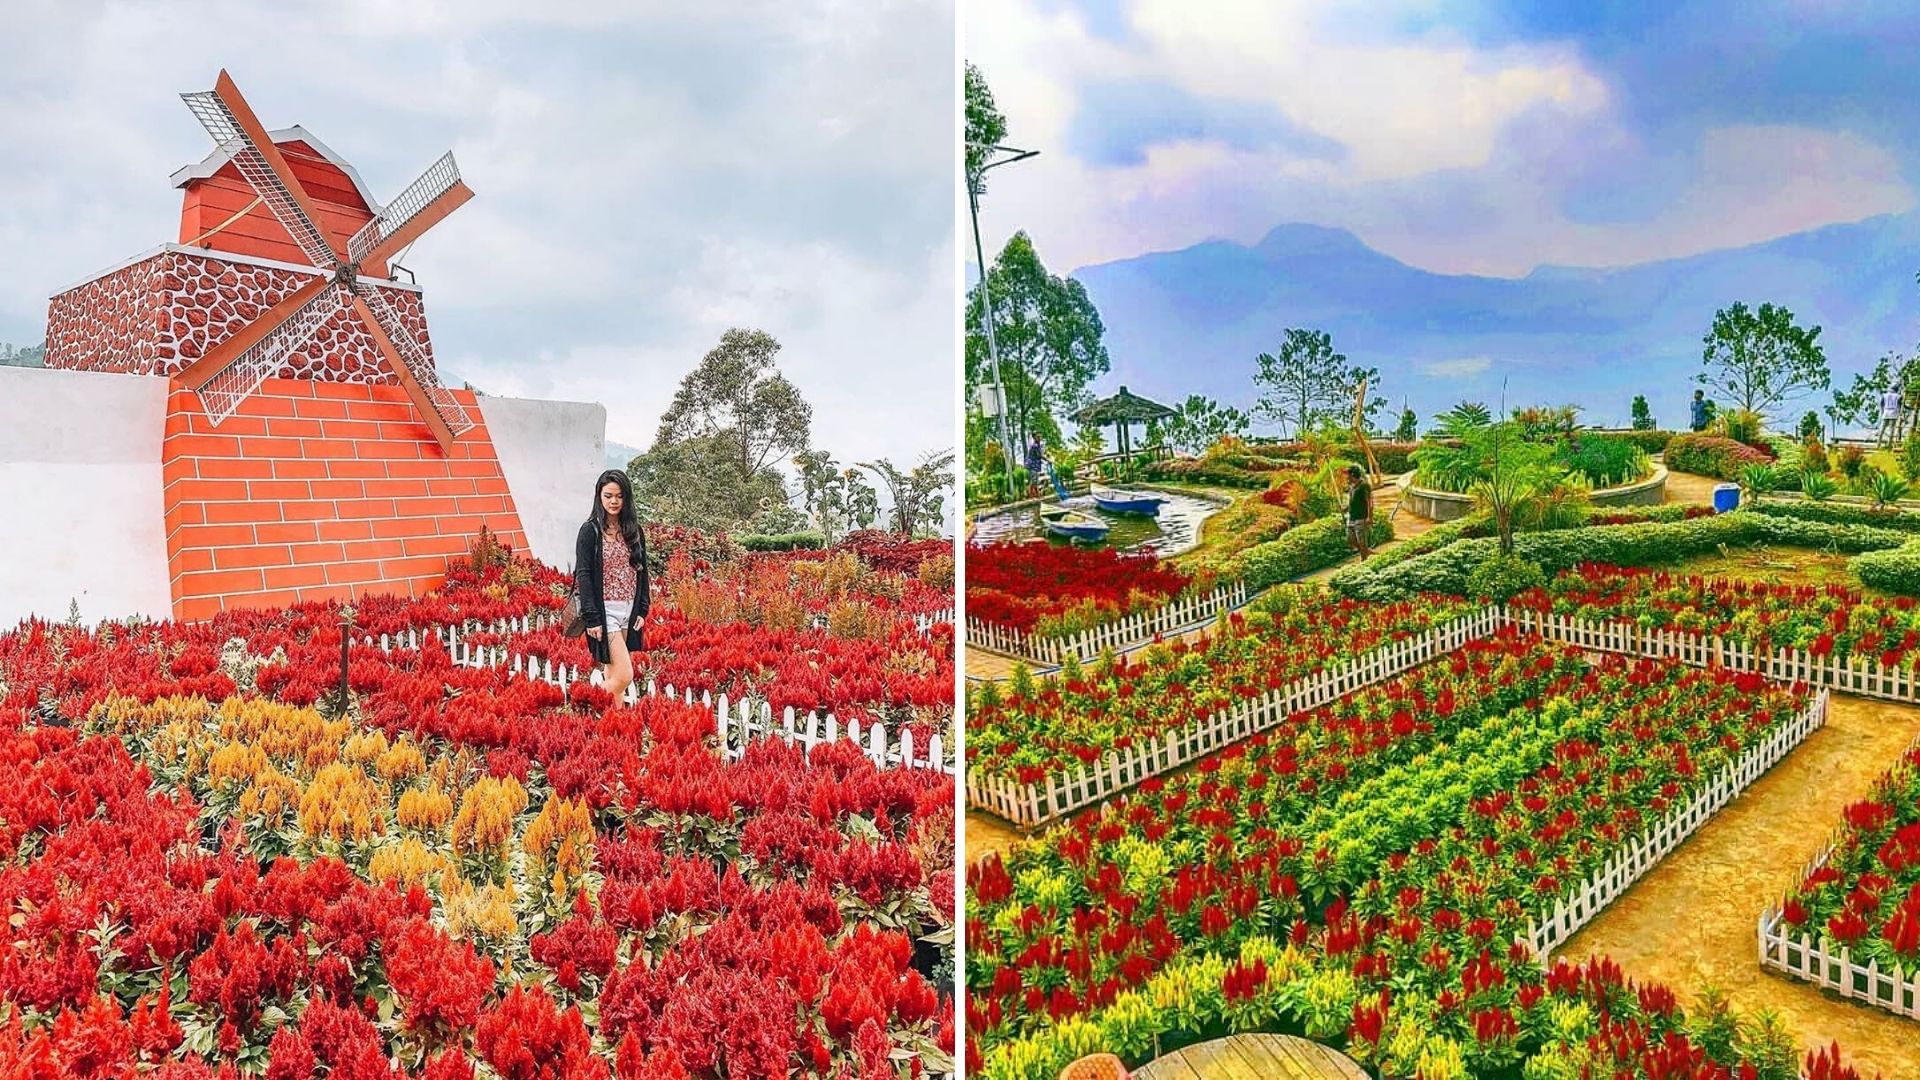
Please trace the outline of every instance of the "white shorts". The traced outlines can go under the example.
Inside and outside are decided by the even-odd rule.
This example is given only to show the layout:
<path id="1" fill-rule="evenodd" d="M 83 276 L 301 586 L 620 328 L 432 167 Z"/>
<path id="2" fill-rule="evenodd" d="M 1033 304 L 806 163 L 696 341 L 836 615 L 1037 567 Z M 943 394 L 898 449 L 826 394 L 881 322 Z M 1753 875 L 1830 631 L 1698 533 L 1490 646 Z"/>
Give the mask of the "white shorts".
<path id="1" fill-rule="evenodd" d="M 631 600 L 625 601 L 604 601 L 605 615 L 605 629 L 610 633 L 623 633 L 630 628 L 633 604 Z"/>

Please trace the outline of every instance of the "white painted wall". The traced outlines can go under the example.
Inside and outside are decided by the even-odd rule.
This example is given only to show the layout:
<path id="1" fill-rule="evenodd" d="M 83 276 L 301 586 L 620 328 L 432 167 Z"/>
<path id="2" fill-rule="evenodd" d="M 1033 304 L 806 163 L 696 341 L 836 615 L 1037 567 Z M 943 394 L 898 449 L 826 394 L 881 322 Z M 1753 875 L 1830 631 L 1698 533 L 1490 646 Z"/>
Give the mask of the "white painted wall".
<path id="1" fill-rule="evenodd" d="M 561 569 L 572 569 L 576 535 L 592 506 L 594 481 L 605 468 L 606 408 L 599 404 L 479 396 L 477 400 L 535 558 Z"/>
<path id="2" fill-rule="evenodd" d="M 165 378 L 0 366 L 0 630 L 31 615 L 64 620 L 74 600 L 87 623 L 135 615 L 166 619 L 171 610 L 163 528 L 161 453 L 168 382 Z"/>

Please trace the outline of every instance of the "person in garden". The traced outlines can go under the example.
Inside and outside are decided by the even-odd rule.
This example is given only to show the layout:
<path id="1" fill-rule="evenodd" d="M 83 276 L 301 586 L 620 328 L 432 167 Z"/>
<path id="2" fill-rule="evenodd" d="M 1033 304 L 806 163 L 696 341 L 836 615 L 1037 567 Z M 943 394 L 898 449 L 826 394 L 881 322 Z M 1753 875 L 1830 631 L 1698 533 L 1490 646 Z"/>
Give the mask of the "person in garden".
<path id="1" fill-rule="evenodd" d="M 1025 464 L 1029 478 L 1028 497 L 1037 497 L 1042 488 L 1045 464 L 1044 451 L 1039 434 L 1031 433 L 1025 454 Z"/>
<path id="2" fill-rule="evenodd" d="M 606 470 L 597 479 L 592 510 L 577 535 L 574 574 L 587 645 L 594 661 L 601 666 L 605 686 L 617 705 L 633 680 L 633 654 L 642 649 L 644 620 L 648 612 L 650 585 L 644 533 L 638 522 L 629 477 L 621 470 Z"/>
<path id="3" fill-rule="evenodd" d="M 1711 419 L 1711 409 L 1709 404 L 1704 398 L 1703 390 L 1696 388 L 1691 405 L 1691 430 L 1697 432 L 1704 431 Z"/>
<path id="4" fill-rule="evenodd" d="M 1890 387 L 1883 393 L 1880 405 L 1880 437 L 1886 445 L 1891 446 L 1899 439 L 1901 422 L 1904 410 L 1901 392 L 1897 387 Z"/>
<path id="5" fill-rule="evenodd" d="M 1349 543 L 1363 560 L 1371 555 L 1369 533 L 1372 519 L 1371 488 L 1362 469 L 1356 464 L 1348 468 L 1349 498 L 1346 519 L 1346 530 Z"/>

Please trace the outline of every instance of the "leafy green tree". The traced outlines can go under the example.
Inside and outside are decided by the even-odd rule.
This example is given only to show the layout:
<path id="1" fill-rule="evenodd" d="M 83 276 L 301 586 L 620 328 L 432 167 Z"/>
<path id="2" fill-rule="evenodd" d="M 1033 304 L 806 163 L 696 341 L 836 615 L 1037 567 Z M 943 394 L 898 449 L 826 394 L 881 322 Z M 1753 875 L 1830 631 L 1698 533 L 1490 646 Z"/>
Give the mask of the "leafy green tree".
<path id="1" fill-rule="evenodd" d="M 1105 327 L 1080 281 L 1048 274 L 1024 231 L 1009 240 L 989 274 L 1002 379 L 1008 398 L 1009 437 L 1015 444 L 1016 456 L 1031 432 L 1038 431 L 1050 446 L 1060 442 L 1055 415 L 1066 415 L 1084 401 L 1088 384 L 1111 368 L 1103 340 Z M 977 285 L 969 291 L 967 314 L 966 372 L 968 385 L 988 380 L 990 373 L 981 292 Z"/>
<path id="2" fill-rule="evenodd" d="M 954 453 L 948 450 L 926 456 L 912 470 L 902 471 L 885 458 L 859 466 L 877 475 L 888 489 L 892 504 L 892 526 L 895 531 L 916 536 L 938 535 L 942 519 L 942 509 L 946 495 L 951 491 L 954 481 L 953 469 Z"/>
<path id="3" fill-rule="evenodd" d="M 1766 302 L 1751 310 L 1741 301 L 1717 312 L 1704 339 L 1703 366 L 1695 381 L 1733 400 L 1739 408 L 1767 415 L 1784 402 L 1829 386 L 1832 378 L 1825 353 L 1818 341 L 1821 327 L 1800 327 L 1789 309 Z"/>
<path id="4" fill-rule="evenodd" d="M 1651 413 L 1649 404 L 1644 394 L 1638 394 L 1632 399 L 1631 410 L 1631 430 L 1654 430 L 1656 426 L 1655 420 Z"/>
<path id="5" fill-rule="evenodd" d="M 1264 389 L 1253 410 L 1258 415 L 1289 425 L 1297 438 L 1328 420 L 1347 427 L 1351 422 L 1354 398 L 1360 380 L 1365 379 L 1369 390 L 1363 418 L 1370 428 L 1383 399 L 1378 395 L 1379 374 L 1376 369 L 1350 365 L 1346 356 L 1334 349 L 1328 332 L 1288 327 L 1276 352 L 1257 355 L 1254 382 Z"/>
<path id="6" fill-rule="evenodd" d="M 772 362 L 780 346 L 770 335 L 754 330 L 729 329 L 682 382 L 661 420 L 652 448 L 628 464 L 636 496 L 652 520 L 716 531 L 791 531 L 802 519 L 792 508 L 784 480 L 773 464 L 784 457 L 806 451 L 810 440 L 811 408 Z"/>
<path id="7" fill-rule="evenodd" d="M 823 450 L 809 450 L 795 456 L 802 505 L 813 520 L 816 528 L 832 543 L 851 530 L 872 527 L 879 515 L 877 494 L 856 468 L 837 468 L 830 454 Z"/>
<path id="8" fill-rule="evenodd" d="M 1461 437 L 1472 430 L 1490 425 L 1493 421 L 1492 412 L 1481 402 L 1462 401 L 1449 410 L 1435 417 L 1435 429 L 1438 434 L 1450 437 Z"/>
<path id="9" fill-rule="evenodd" d="M 1192 454 L 1202 453 L 1222 436 L 1245 434 L 1250 425 L 1249 417 L 1237 408 L 1223 405 L 1202 395 L 1194 394 L 1178 405 L 1173 416 L 1167 418 L 1160 426 L 1168 444 L 1177 450 Z"/>
<path id="10" fill-rule="evenodd" d="M 988 148 L 1003 141 L 1007 132 L 1006 118 L 998 109 L 984 76 L 973 63 L 965 64 L 965 169 L 977 192 L 984 193 L 985 188 L 978 172 Z"/>
<path id="11" fill-rule="evenodd" d="M 1478 428 L 1466 437 L 1468 447 L 1482 463 L 1485 476 L 1470 489 L 1478 505 L 1489 513 L 1499 537 L 1499 550 L 1502 557 L 1512 555 L 1515 524 L 1555 499 L 1555 489 L 1565 484 L 1565 469 L 1555 460 L 1556 448 L 1550 444 L 1528 440 L 1519 424 L 1509 421 Z"/>
<path id="12" fill-rule="evenodd" d="M 1817 439 L 1821 437 L 1824 429 L 1818 411 L 1808 410 L 1800 420 L 1797 433 L 1802 440 Z"/>
<path id="13" fill-rule="evenodd" d="M 1418 434 L 1416 413 L 1409 407 L 1403 407 L 1397 426 L 1393 434 L 1396 442 L 1409 443 L 1417 440 Z"/>
<path id="14" fill-rule="evenodd" d="M 0 366 L 44 367 L 45 343 L 17 348 L 9 343 L 0 343 Z"/>

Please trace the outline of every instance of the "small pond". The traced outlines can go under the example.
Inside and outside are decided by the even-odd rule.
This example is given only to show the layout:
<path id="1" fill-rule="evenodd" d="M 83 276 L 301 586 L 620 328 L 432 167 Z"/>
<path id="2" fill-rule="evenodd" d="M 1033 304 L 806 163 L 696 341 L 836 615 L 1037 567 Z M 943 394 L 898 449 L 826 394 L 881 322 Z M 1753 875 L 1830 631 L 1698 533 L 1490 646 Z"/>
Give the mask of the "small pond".
<path id="1" fill-rule="evenodd" d="M 1083 495 L 1071 497 L 1063 504 L 1048 499 L 1044 504 L 982 515 L 974 521 L 973 542 L 1022 541 L 1041 536 L 1063 545 L 1071 542 L 1045 533 L 1038 516 L 1040 509 L 1060 505 L 1095 516 L 1112 526 L 1101 545 L 1122 550 L 1148 552 L 1165 558 L 1190 550 L 1198 544 L 1201 524 L 1206 518 L 1224 508 L 1226 504 L 1183 493 L 1150 489 L 1167 498 L 1156 516 L 1118 515 L 1099 512 L 1090 497 Z"/>

